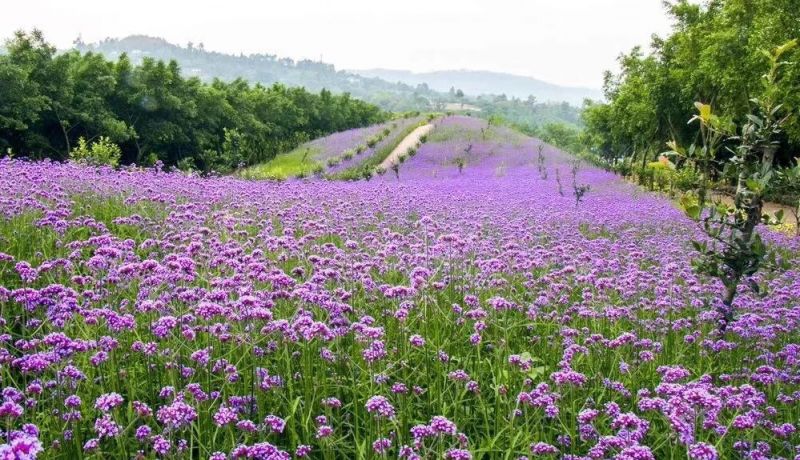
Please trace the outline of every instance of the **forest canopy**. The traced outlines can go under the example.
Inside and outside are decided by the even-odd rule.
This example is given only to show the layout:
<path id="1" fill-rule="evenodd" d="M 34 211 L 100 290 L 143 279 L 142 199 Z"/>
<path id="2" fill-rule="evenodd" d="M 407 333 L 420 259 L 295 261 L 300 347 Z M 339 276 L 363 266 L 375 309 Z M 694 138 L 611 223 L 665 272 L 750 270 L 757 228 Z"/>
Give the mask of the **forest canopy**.
<path id="1" fill-rule="evenodd" d="M 302 88 L 292 88 L 277 84 L 267 87 L 242 80 L 202 82 L 199 78 L 184 78 L 176 61 L 166 62 L 147 58 L 135 66 L 125 53 L 113 62 L 96 53 L 84 53 L 74 50 L 60 53 L 46 41 L 41 32 L 35 30 L 29 33 L 19 32 L 5 43 L 6 52 L 0 59 L 0 153 L 63 160 L 80 144 L 99 140 L 119 145 L 122 163 L 151 164 L 157 161 L 205 170 L 228 171 L 240 165 L 262 162 L 307 140 L 334 132 L 378 123 L 388 115 L 372 104 L 351 98 L 349 94 L 334 95 L 328 90 L 312 93 Z"/>

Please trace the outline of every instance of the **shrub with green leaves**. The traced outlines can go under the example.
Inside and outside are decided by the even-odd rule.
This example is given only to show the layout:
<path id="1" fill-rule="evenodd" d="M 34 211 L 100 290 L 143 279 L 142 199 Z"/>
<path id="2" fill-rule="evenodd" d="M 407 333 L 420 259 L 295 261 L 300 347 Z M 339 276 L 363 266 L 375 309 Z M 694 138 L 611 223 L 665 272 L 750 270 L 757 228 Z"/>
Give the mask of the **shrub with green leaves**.
<path id="1" fill-rule="evenodd" d="M 107 137 L 101 136 L 95 142 L 89 143 L 84 137 L 80 137 L 77 146 L 70 152 L 70 159 L 78 163 L 96 166 L 110 166 L 114 167 L 118 166 L 121 156 L 121 149 Z"/>

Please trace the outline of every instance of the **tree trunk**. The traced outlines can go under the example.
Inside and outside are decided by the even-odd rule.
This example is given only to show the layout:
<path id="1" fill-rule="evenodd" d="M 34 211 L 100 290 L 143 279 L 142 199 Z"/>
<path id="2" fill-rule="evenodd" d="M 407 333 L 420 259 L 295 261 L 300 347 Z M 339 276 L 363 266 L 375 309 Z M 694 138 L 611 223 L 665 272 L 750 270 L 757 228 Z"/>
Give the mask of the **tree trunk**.
<path id="1" fill-rule="evenodd" d="M 61 127 L 65 142 L 66 148 L 66 154 L 65 158 L 69 158 L 71 151 L 71 144 L 69 138 L 68 132 L 62 123 L 58 122 Z"/>
<path id="2" fill-rule="evenodd" d="M 717 310 L 722 316 L 718 329 L 721 336 L 725 333 L 728 326 L 734 319 L 732 304 L 736 296 L 738 283 L 738 281 L 726 285 L 725 291 L 725 295 L 723 299 L 723 306 L 717 309 Z"/>
<path id="3" fill-rule="evenodd" d="M 795 231 L 796 229 L 796 235 L 800 237 L 800 201 L 799 199 L 796 208 L 795 206 L 794 214 L 796 226 Z"/>

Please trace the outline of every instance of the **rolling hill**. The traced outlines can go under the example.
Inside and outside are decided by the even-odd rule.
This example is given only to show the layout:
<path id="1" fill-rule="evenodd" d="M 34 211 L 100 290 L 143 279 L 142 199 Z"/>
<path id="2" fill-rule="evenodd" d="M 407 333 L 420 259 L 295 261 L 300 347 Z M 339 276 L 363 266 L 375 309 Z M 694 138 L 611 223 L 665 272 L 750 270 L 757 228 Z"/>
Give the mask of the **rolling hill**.
<path id="1" fill-rule="evenodd" d="M 413 86 L 425 84 L 434 91 L 446 92 L 453 88 L 461 89 L 466 95 L 474 96 L 504 93 L 509 97 L 525 99 L 532 94 L 538 101 L 547 102 L 560 102 L 565 101 L 573 105 L 580 106 L 585 98 L 597 100 L 602 99 L 602 92 L 597 89 L 562 86 L 542 81 L 535 78 L 496 72 L 469 70 L 451 70 L 417 73 L 402 70 L 380 69 L 350 70 L 364 77 L 372 77 L 391 82 L 398 82 Z"/>

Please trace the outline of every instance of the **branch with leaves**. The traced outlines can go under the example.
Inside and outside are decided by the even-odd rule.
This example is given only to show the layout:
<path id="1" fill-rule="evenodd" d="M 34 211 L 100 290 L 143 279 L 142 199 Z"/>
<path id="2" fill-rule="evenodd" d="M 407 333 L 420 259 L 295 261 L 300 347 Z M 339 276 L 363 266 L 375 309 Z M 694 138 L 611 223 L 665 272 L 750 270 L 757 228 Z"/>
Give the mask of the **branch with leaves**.
<path id="1" fill-rule="evenodd" d="M 790 115 L 777 100 L 780 75 L 779 70 L 787 63 L 780 58 L 797 46 L 797 41 L 793 40 L 767 54 L 770 66 L 762 81 L 765 90 L 763 98 L 751 100 L 752 109 L 738 136 L 726 135 L 708 104 L 696 104 L 699 114 L 691 119 L 700 123 L 702 146 L 685 151 L 702 152 L 701 159 L 723 142 L 733 144 L 729 166 L 738 174 L 737 186 L 732 206 L 718 200 L 708 207 L 705 200 L 706 184 L 700 184 L 695 192 L 683 195 L 681 205 L 690 217 L 698 222 L 708 239 L 704 241 L 693 241 L 694 248 L 701 254 L 692 262 L 697 272 L 719 279 L 725 288 L 717 310 L 720 315 L 719 332 L 724 333 L 728 325 L 735 320 L 734 302 L 740 285 L 745 282 L 758 294 L 761 289 L 749 278 L 765 266 L 777 267 L 775 254 L 764 242 L 757 230 L 758 224 L 773 224 L 781 220 L 782 213 L 772 217 L 763 214 L 764 196 L 770 191 L 775 173 L 773 162 L 779 136 Z"/>

